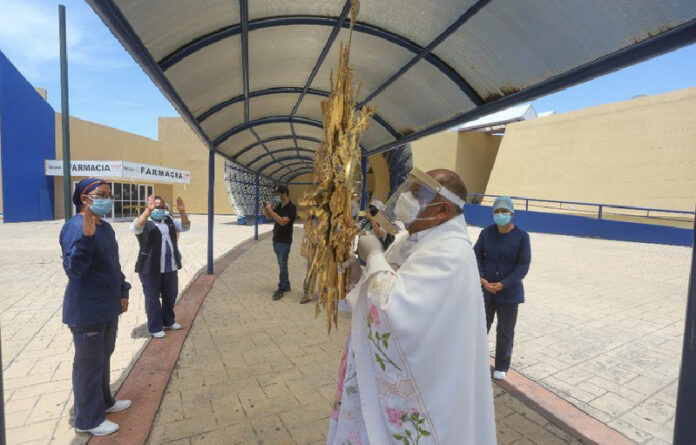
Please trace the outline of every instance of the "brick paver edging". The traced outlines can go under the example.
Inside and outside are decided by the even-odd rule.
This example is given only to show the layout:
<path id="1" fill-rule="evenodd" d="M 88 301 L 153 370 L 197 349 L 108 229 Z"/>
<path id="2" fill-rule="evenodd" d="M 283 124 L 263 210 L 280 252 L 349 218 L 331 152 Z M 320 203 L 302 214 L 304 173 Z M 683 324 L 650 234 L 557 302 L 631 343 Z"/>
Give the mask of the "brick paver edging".
<path id="1" fill-rule="evenodd" d="M 252 237 L 232 249 L 215 263 L 214 272 L 211 276 L 203 272 L 196 277 L 178 300 L 176 306 L 177 321 L 183 326 L 180 331 L 168 331 L 165 338 L 150 342 L 133 366 L 117 395 L 117 399 L 130 399 L 133 403 L 132 407 L 122 412 L 108 415 L 108 419 L 118 423 L 122 429 L 107 437 L 92 437 L 88 443 L 92 445 L 133 445 L 144 444 L 147 440 L 165 391 L 182 348 L 194 320 L 202 304 L 216 279 L 230 264 L 257 243 Z M 273 233 L 269 232 L 258 236 L 260 241 L 270 237 Z"/>
<path id="2" fill-rule="evenodd" d="M 510 369 L 507 373 L 505 380 L 493 380 L 496 384 L 560 428 L 586 444 L 636 445 L 636 443 L 610 427 L 589 415 L 550 391 L 516 371 Z M 491 369 L 494 365 L 494 358 L 490 359 Z"/>

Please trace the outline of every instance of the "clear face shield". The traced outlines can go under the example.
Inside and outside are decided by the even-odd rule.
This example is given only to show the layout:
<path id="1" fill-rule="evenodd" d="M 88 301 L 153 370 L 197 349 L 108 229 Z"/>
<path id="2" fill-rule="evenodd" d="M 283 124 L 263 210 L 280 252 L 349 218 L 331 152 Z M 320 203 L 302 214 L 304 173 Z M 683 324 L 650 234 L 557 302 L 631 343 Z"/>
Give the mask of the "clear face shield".
<path id="1" fill-rule="evenodd" d="M 400 221 L 407 227 L 416 220 L 423 219 L 417 217 L 427 206 L 439 204 L 431 202 L 438 194 L 460 207 L 464 205 L 463 200 L 440 184 L 432 177 L 418 169 L 414 167 L 408 177 L 384 205 L 384 207 L 374 218 L 379 225 L 390 234 L 397 234 L 400 229 L 395 221 Z"/>

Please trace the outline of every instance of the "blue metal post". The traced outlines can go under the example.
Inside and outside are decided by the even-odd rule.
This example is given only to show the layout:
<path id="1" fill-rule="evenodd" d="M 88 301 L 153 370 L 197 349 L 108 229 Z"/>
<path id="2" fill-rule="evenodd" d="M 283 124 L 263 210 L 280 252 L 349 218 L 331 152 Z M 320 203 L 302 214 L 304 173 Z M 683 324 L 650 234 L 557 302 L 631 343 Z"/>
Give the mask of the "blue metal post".
<path id="1" fill-rule="evenodd" d="M 214 206 L 215 163 L 215 154 L 213 150 L 209 150 L 209 175 L 208 188 L 209 186 L 208 195 L 208 234 L 207 257 L 207 274 L 213 274 L 213 261 L 214 263 L 213 252 Z"/>
<path id="2" fill-rule="evenodd" d="M 686 315 L 681 366 L 678 388 L 676 405 L 675 424 L 673 440 L 673 445 L 683 445 L 692 444 L 696 442 L 696 402 L 696 218 L 694 224 L 694 243 L 692 247 L 692 261 L 687 301 Z"/>
<path id="3" fill-rule="evenodd" d="M 362 195 L 360 198 L 360 210 L 365 210 L 367 207 L 367 169 L 368 163 L 367 156 L 363 156 L 360 165 L 362 168 Z"/>
<path id="4" fill-rule="evenodd" d="M 602 218 L 603 211 L 603 207 L 604 206 L 600 205 L 598 207 L 598 219 L 601 220 Z"/>
<path id="5" fill-rule="evenodd" d="M 254 229 L 254 240 L 258 240 L 259 214 L 260 202 L 259 179 L 259 174 L 256 174 L 255 179 L 255 206 Z"/>

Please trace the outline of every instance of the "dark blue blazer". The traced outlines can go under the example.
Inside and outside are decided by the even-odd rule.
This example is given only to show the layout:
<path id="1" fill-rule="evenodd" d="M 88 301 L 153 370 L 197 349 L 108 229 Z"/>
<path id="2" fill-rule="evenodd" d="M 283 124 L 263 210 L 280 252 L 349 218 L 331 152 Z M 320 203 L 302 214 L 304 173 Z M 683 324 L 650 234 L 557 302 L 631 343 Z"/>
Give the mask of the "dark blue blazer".
<path id="1" fill-rule="evenodd" d="M 504 286 L 503 290 L 495 294 L 489 292 L 484 289 L 484 299 L 494 298 L 497 303 L 524 303 L 525 295 L 522 281 L 528 272 L 531 260 L 531 252 L 530 239 L 528 233 L 516 226 L 509 233 L 501 234 L 497 229 L 496 224 L 483 228 L 474 247 L 478 265 L 480 276 L 490 282 L 501 282 Z"/>

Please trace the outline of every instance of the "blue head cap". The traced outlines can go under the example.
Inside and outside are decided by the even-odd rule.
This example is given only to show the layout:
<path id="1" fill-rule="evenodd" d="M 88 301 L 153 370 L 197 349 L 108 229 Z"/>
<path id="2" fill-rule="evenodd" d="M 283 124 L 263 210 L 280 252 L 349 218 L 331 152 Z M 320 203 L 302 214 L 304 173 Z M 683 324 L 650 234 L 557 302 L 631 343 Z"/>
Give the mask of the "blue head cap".
<path id="1" fill-rule="evenodd" d="M 81 196 L 88 194 L 92 190 L 102 185 L 106 184 L 106 182 L 99 178 L 87 178 L 82 180 L 76 184 L 72 199 L 78 211 L 82 210 L 81 209 L 82 205 Z"/>
<path id="2" fill-rule="evenodd" d="M 502 197 L 497 197 L 495 201 L 494 200 L 493 209 L 494 211 L 500 208 L 502 208 L 507 209 L 510 213 L 514 213 L 514 206 L 511 198 L 506 196 L 500 196 Z"/>

